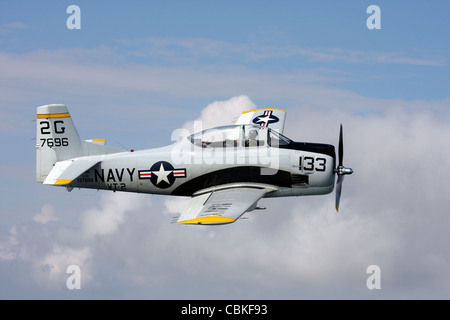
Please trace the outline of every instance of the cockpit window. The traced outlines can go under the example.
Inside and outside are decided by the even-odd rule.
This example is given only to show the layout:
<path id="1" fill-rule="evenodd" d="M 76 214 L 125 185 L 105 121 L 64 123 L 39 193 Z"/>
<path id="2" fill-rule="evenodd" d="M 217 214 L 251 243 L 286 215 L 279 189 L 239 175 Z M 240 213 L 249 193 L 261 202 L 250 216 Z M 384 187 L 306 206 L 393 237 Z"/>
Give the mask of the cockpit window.
<path id="1" fill-rule="evenodd" d="M 231 147 L 235 147 L 239 145 L 240 138 L 242 126 L 224 126 L 226 127 L 221 127 L 210 129 L 205 130 L 192 135 L 190 137 L 191 142 L 195 145 L 204 148 Z"/>
<path id="2" fill-rule="evenodd" d="M 209 129 L 193 134 L 189 138 L 192 143 L 197 146 L 203 148 L 243 147 L 257 147 L 266 146 L 277 147 L 289 145 L 291 141 L 281 134 L 268 128 L 252 125 L 235 125 L 233 126 L 226 126 Z"/>
<path id="3" fill-rule="evenodd" d="M 268 141 L 270 146 L 273 147 L 282 147 L 290 144 L 291 142 L 291 140 L 279 133 L 273 130 L 270 130 L 269 134 L 269 138 Z"/>
<path id="4" fill-rule="evenodd" d="M 244 146 L 247 147 L 251 147 L 262 146 L 266 145 L 267 136 L 267 132 L 266 128 L 255 126 L 249 125 L 251 126 L 244 126 Z"/>

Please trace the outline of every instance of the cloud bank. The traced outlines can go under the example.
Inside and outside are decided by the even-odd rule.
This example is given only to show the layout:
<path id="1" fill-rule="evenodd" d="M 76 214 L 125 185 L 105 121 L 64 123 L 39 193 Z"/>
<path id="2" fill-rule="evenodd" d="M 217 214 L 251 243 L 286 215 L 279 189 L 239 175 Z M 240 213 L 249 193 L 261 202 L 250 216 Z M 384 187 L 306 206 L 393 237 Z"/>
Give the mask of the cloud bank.
<path id="1" fill-rule="evenodd" d="M 298 198 L 261 199 L 261 204 L 269 208 L 262 213 L 247 213 L 245 218 L 231 225 L 214 228 L 182 226 L 170 224 L 170 216 L 180 213 L 187 199 L 120 193 L 102 192 L 92 200 L 93 207 L 80 212 L 77 226 L 60 226 L 62 214 L 50 205 L 44 205 L 34 224 L 12 226 L 9 238 L 1 242 L 1 260 L 22 262 L 29 271 L 31 284 L 51 294 L 71 295 L 65 285 L 66 267 L 71 264 L 80 264 L 83 280 L 82 294 L 88 297 L 99 290 L 108 292 L 107 296 L 114 298 L 304 298 L 447 298 L 450 281 L 449 253 L 447 249 L 449 220 L 447 209 L 450 204 L 446 192 L 446 182 L 450 177 L 448 151 L 450 138 L 448 123 L 432 110 L 414 108 L 410 110 L 402 105 L 379 114 L 361 116 L 346 112 L 340 114 L 344 123 L 345 163 L 356 171 L 345 179 L 340 212 L 334 212 L 334 195 Z M 300 107 L 288 111 L 289 138 L 337 144 L 339 120 L 334 113 Z M 237 96 L 226 100 L 212 102 L 203 109 L 199 118 L 207 127 L 231 120 L 245 109 L 258 107 L 248 96 Z M 371 265 L 378 265 L 382 273 L 382 289 L 375 292 L 366 288 L 367 268 Z M 188 128 L 194 123 L 188 120 L 183 127 Z M 48 242 L 44 247 L 35 244 Z"/>

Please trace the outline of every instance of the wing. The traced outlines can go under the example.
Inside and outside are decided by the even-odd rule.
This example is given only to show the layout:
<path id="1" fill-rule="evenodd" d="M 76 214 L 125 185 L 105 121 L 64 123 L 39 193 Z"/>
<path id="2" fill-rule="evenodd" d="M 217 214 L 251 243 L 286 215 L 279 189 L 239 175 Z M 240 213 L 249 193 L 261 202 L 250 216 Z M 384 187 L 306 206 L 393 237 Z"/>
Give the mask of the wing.
<path id="1" fill-rule="evenodd" d="M 57 162 L 54 166 L 45 180 L 44 184 L 58 185 L 63 186 L 67 186 L 75 179 L 80 175 L 91 168 L 96 165 L 100 161 L 86 160 L 69 160 Z"/>
<path id="2" fill-rule="evenodd" d="M 283 133 L 286 114 L 286 111 L 281 109 L 271 108 L 266 108 L 262 109 L 258 109 L 246 111 L 242 112 L 236 123 L 238 125 L 250 124 L 254 124 L 259 125 L 263 127 L 269 127 L 279 132 L 279 133 Z"/>
<path id="3" fill-rule="evenodd" d="M 187 208 L 183 212 L 178 220 L 178 224 L 205 224 L 210 225 L 225 224 L 234 222 L 258 201 L 267 191 L 262 188 L 238 187 L 225 189 L 212 191 L 196 196 L 192 197 Z"/>

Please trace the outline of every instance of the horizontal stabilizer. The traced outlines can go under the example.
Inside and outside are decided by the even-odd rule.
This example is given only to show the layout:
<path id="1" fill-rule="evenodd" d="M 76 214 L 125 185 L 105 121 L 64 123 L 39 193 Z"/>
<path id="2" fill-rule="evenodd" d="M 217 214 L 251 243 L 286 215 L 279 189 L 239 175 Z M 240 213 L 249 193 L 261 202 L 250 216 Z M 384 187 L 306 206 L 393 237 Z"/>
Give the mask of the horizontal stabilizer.
<path id="1" fill-rule="evenodd" d="M 104 139 L 92 139 L 90 140 L 86 140 L 84 141 L 89 142 L 99 145 L 104 146 L 106 142 L 106 140 Z"/>
<path id="2" fill-rule="evenodd" d="M 79 176 L 100 162 L 84 159 L 75 159 L 71 160 L 61 161 L 56 163 L 43 183 L 45 184 L 66 186 L 68 185 Z"/>

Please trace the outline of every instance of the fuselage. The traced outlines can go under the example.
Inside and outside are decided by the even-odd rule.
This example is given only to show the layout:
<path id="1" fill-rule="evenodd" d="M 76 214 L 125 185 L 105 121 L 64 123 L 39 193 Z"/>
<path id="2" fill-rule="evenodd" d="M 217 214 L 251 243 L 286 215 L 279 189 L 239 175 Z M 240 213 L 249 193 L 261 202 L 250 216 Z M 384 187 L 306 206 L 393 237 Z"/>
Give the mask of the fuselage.
<path id="1" fill-rule="evenodd" d="M 267 128 L 248 126 L 231 126 L 206 130 L 198 134 L 183 138 L 174 144 L 165 147 L 131 152 L 124 152 L 98 156 L 83 157 L 98 163 L 72 181 L 71 187 L 180 196 L 191 196 L 200 191 L 219 186 L 223 188 L 235 186 L 267 186 L 267 197 L 296 196 L 326 194 L 332 192 L 334 187 L 335 149 L 333 145 L 295 142 Z M 247 134 L 253 130 L 257 130 L 258 139 L 250 139 Z"/>

